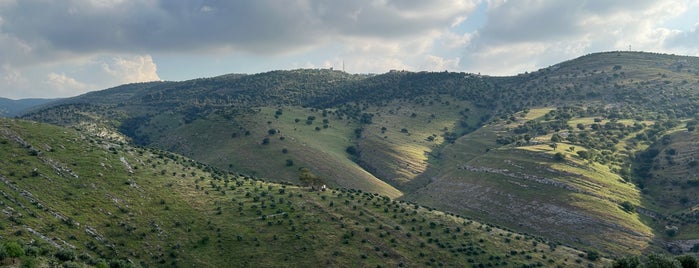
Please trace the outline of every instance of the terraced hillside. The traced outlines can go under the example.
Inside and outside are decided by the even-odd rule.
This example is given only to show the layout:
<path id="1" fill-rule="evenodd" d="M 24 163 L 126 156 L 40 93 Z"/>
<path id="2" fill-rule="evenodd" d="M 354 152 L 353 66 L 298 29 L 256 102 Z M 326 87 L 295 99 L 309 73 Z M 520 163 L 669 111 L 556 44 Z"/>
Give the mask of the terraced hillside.
<path id="1" fill-rule="evenodd" d="M 178 155 L 158 150 L 132 147 L 122 142 L 118 134 L 107 135 L 104 129 L 85 126 L 77 130 L 21 120 L 0 119 L 0 207 L 0 234 L 4 248 L 14 249 L 0 260 L 3 264 L 44 266 L 48 265 L 116 267 L 145 266 L 222 267 L 233 263 L 243 267 L 278 267 L 435 266 L 462 267 L 470 265 L 501 266 L 541 265 L 582 266 L 607 264 L 608 260 L 534 237 L 510 232 L 497 227 L 371 193 L 356 190 L 332 189 L 321 192 L 298 186 L 265 182 L 221 171 Z"/>
<path id="2" fill-rule="evenodd" d="M 645 151 L 638 153 L 634 163 L 634 167 L 638 174 L 638 184 L 646 198 L 647 207 L 664 212 L 652 216 L 652 220 L 658 227 L 659 232 L 670 241 L 669 250 L 673 252 L 686 252 L 698 250 L 695 246 L 699 242 L 697 238 L 699 219 L 697 215 L 698 203 L 696 192 L 699 182 L 697 163 L 697 157 L 699 157 L 699 147 L 696 141 L 699 140 L 699 136 L 693 126 L 694 122 L 690 121 L 673 129 L 672 133 L 657 141 Z"/>
<path id="3" fill-rule="evenodd" d="M 563 141 L 552 146 L 551 135 L 535 136 L 522 143 L 503 146 L 497 142 L 498 136 L 507 133 L 507 129 L 522 125 L 526 121 L 540 119 L 524 116 L 511 122 L 493 123 L 461 138 L 452 146 L 442 151 L 442 169 L 429 170 L 412 185 L 416 190 L 411 191 L 407 199 L 415 202 L 477 217 L 490 222 L 499 222 L 511 227 L 534 233 L 547 233 L 569 243 L 594 246 L 609 252 L 630 252 L 638 254 L 650 245 L 655 235 L 645 216 L 625 210 L 622 205 L 627 202 L 633 206 L 641 206 L 642 200 L 641 194 L 632 183 L 626 181 L 607 166 L 580 156 L 580 152 L 589 152 L 589 148 Z M 533 109 L 530 114 L 542 114 Z M 576 135 L 575 130 L 567 135 Z"/>

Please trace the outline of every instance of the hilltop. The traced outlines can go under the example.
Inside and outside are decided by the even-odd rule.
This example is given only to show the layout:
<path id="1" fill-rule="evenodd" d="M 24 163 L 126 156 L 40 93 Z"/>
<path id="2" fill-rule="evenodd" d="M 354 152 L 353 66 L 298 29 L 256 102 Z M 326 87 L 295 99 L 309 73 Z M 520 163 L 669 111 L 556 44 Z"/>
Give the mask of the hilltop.
<path id="1" fill-rule="evenodd" d="M 27 119 L 68 126 L 98 125 L 105 133 L 120 132 L 136 145 L 174 152 L 224 171 L 287 184 L 298 183 L 299 168 L 306 168 L 325 180 L 330 187 L 360 190 L 403 201 L 407 201 L 583 248 L 598 250 L 614 256 L 659 251 L 689 252 L 699 234 L 693 216 L 699 201 L 691 197 L 694 177 L 686 176 L 697 170 L 691 157 L 697 154 L 696 136 L 691 134 L 699 107 L 699 58 L 639 52 L 607 52 L 588 55 L 528 73 L 503 78 L 463 73 L 394 71 L 376 75 L 355 75 L 333 70 L 305 70 L 275 71 L 251 75 L 236 74 L 178 82 L 160 82 L 125 85 L 64 100 L 23 116 Z"/>
<path id="2" fill-rule="evenodd" d="M 491 225 L 372 193 L 350 189 L 330 189 L 322 192 L 295 185 L 273 183 L 223 171 L 182 156 L 161 150 L 129 146 L 120 135 L 94 125 L 84 125 L 77 130 L 22 120 L 0 119 L 0 188 L 2 211 L 0 226 L 3 248 L 21 248 L 1 257 L 3 264 L 42 266 L 46 265 L 116 267 L 148 266 L 219 267 L 234 264 L 243 267 L 391 266 L 396 267 L 432 266 L 463 267 L 469 265 L 505 266 L 540 265 L 584 266 L 608 264 L 609 260 L 600 258 L 598 253 L 575 250 L 541 238 L 513 232 Z"/>

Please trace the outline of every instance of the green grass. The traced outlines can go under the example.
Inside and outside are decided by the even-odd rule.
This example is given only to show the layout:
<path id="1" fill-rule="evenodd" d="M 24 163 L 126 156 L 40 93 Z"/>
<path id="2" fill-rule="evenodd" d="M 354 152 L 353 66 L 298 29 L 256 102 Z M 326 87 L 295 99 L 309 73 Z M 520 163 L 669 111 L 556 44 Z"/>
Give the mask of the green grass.
<path id="1" fill-rule="evenodd" d="M 448 143 L 444 137 L 445 132 L 451 132 L 459 134 L 468 130 L 458 122 L 465 117 L 468 126 L 476 127 L 481 113 L 468 102 L 458 100 L 447 96 L 434 95 L 429 97 L 429 101 L 421 104 L 406 100 L 396 100 L 383 105 L 370 107 L 366 112 L 374 114 L 373 123 L 364 127 L 363 138 L 359 140 L 359 147 L 362 152 L 360 161 L 380 178 L 387 181 L 400 188 L 404 186 L 426 170 L 439 149 L 443 147 Z"/>
<path id="2" fill-rule="evenodd" d="M 62 263 L 52 255 L 62 247 L 82 257 L 73 261 L 92 265 L 127 259 L 139 266 L 221 267 L 233 263 L 243 267 L 334 266 L 338 267 L 375 266 L 435 266 L 460 267 L 479 264 L 508 266 L 537 265 L 587 266 L 589 262 L 580 251 L 550 243 L 540 238 L 514 233 L 489 225 L 359 190 L 334 189 L 324 192 L 312 192 L 300 187 L 259 181 L 214 170 L 209 167 L 174 154 L 151 149 L 135 148 L 68 129 L 25 121 L 3 120 L 0 130 L 0 175 L 10 184 L 0 183 L 0 190 L 7 196 L 0 199 L 7 212 L 0 217 L 0 233 L 3 237 L 43 249 L 39 255 L 31 258 L 43 265 L 51 262 Z M 28 227 L 56 242 L 57 247 L 31 233 Z M 610 260 L 604 259 L 593 263 L 597 265 L 608 264 Z M 132 174 L 123 162 L 122 158 L 130 164 Z"/>
<path id="3" fill-rule="evenodd" d="M 226 118 L 218 114 L 212 114 L 188 124 L 175 125 L 173 119 L 165 115 L 156 116 L 157 124 L 171 130 L 152 142 L 153 146 L 178 152 L 223 169 L 233 170 L 260 177 L 267 177 L 275 180 L 298 184 L 299 168 L 307 167 L 324 178 L 330 186 L 357 189 L 380 193 L 394 198 L 403 195 L 400 191 L 378 179 L 351 160 L 345 149 L 353 144 L 354 129 L 359 125 L 347 119 L 340 119 L 331 113 L 323 117 L 323 112 L 299 107 L 284 107 L 281 115 L 275 116 L 277 108 L 262 107 L 235 114 L 232 118 Z M 310 125 L 305 122 L 310 115 L 316 118 Z M 294 161 L 292 166 L 287 166 L 287 160 Z M 276 130 L 275 134 L 267 133 L 271 129 Z M 268 144 L 263 144 L 264 138 L 268 139 Z M 328 121 L 326 129 L 323 119 Z"/>

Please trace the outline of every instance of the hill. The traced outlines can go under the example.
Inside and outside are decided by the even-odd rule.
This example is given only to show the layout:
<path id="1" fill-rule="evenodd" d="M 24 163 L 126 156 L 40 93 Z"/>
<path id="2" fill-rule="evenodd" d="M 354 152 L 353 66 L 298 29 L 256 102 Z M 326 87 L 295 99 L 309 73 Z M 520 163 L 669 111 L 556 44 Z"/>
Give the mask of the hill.
<path id="1" fill-rule="evenodd" d="M 109 131 L 123 133 L 136 144 L 178 153 L 220 169 L 287 183 L 297 183 L 298 170 L 303 167 L 320 176 L 330 187 L 355 189 L 412 202 L 584 248 L 616 254 L 662 251 L 676 243 L 686 244 L 699 236 L 695 223 L 687 220 L 687 226 L 674 228 L 673 213 L 687 214 L 699 202 L 690 197 L 691 187 L 686 190 L 662 189 L 643 178 L 692 174 L 692 168 L 665 168 L 654 152 L 670 151 L 657 142 L 681 140 L 683 147 L 692 148 L 696 137 L 674 138 L 689 121 L 696 120 L 699 104 L 699 58 L 638 52 L 607 52 L 591 54 L 533 72 L 507 77 L 493 77 L 462 73 L 394 71 L 377 75 L 354 75 L 332 70 L 305 70 L 275 71 L 252 75 L 231 75 L 186 81 L 126 85 L 69 99 L 24 116 L 28 119 L 69 126 L 96 125 Z M 684 202 L 682 209 L 664 199 L 675 194 Z M 683 167 L 693 162 L 681 151 Z"/>
<path id="2" fill-rule="evenodd" d="M 23 99 L 15 100 L 4 98 L 0 98 L 0 117 L 12 117 L 21 115 L 33 108 L 56 100 L 57 99 Z"/>
<path id="3" fill-rule="evenodd" d="M 478 266 L 581 266 L 609 264 L 609 259 L 600 259 L 596 252 L 585 253 L 536 237 L 512 232 L 490 225 L 372 193 L 349 189 L 330 189 L 326 191 L 310 191 L 307 187 L 267 182 L 222 171 L 170 152 L 131 146 L 124 143 L 119 134 L 103 135 L 109 131 L 96 126 L 83 125 L 80 129 L 65 128 L 22 120 L 0 119 L 0 188 L 2 211 L 0 222 L 3 249 L 10 249 L 0 259 L 5 264 L 34 266 L 61 265 L 65 266 L 132 267 L 147 266 L 220 267 L 234 263 L 242 267 L 270 267 L 443 266 L 451 267 Z"/>

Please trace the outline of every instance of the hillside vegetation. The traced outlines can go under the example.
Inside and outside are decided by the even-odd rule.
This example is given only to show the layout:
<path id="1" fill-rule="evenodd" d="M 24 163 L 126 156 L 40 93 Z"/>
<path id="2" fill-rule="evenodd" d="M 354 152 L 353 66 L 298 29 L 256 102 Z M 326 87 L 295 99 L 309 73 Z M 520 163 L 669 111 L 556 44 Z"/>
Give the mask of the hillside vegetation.
<path id="1" fill-rule="evenodd" d="M 494 77 L 463 73 L 394 71 L 377 75 L 354 75 L 332 70 L 305 70 L 275 71 L 252 75 L 232 75 L 178 82 L 160 82 L 125 85 L 56 102 L 22 118 L 67 126 L 97 126 L 108 133 L 119 131 L 135 144 L 177 153 L 221 170 L 246 174 L 249 178 L 263 177 L 279 183 L 297 183 L 300 168 L 315 174 L 330 187 L 353 189 L 429 206 L 586 249 L 595 249 L 611 255 L 661 251 L 690 252 L 699 238 L 695 209 L 699 202 L 692 194 L 696 171 L 697 139 L 695 132 L 699 102 L 699 58 L 638 52 L 608 52 L 588 55 L 533 72 L 507 77 Z"/>
<path id="2" fill-rule="evenodd" d="M 481 266 L 574 266 L 603 265 L 609 260 L 600 258 L 597 252 L 585 253 L 536 237 L 521 234 L 373 193 L 349 189 L 330 189 L 326 191 L 311 191 L 306 187 L 266 182 L 222 171 L 178 155 L 158 150 L 134 147 L 120 141 L 118 133 L 106 138 L 104 130 L 85 126 L 77 130 L 21 120 L 1 119 L 0 124 L 0 199 L 0 233 L 5 254 L 0 255 L 2 264 L 32 266 L 62 265 L 68 267 L 92 266 L 105 267 L 172 266 L 222 267 L 232 264 L 243 267 L 339 267 L 376 266 L 387 267 L 444 266 L 448 267 Z"/>

